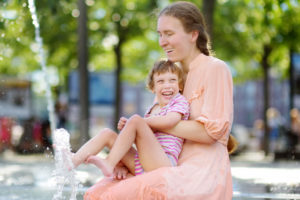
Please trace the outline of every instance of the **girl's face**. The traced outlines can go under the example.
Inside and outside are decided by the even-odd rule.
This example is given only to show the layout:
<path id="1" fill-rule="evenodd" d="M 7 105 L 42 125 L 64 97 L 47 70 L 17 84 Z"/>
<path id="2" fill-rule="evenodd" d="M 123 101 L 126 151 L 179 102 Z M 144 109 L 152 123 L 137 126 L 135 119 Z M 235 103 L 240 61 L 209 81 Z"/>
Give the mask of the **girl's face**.
<path id="1" fill-rule="evenodd" d="M 194 32 L 188 33 L 185 31 L 183 26 L 180 20 L 174 17 L 170 16 L 165 16 L 163 15 L 159 17 L 157 27 L 157 31 L 159 35 L 159 45 L 162 47 L 166 54 L 168 59 L 173 62 L 180 62 L 183 64 L 187 63 L 191 58 L 193 49 L 195 49 L 196 45 L 196 41 L 198 36 Z"/>
<path id="2" fill-rule="evenodd" d="M 159 104 L 161 107 L 167 105 L 172 98 L 177 94 L 179 93 L 179 84 L 178 75 L 174 73 L 170 72 L 166 72 L 161 74 L 155 73 L 153 76 L 154 86 L 152 91 L 155 93 L 157 99 Z"/>

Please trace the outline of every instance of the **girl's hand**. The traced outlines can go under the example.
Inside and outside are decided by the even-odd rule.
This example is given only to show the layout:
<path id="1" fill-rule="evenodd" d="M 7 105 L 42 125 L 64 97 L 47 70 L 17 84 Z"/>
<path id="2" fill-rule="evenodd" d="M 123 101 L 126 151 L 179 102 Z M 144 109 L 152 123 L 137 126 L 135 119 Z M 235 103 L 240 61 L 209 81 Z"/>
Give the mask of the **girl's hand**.
<path id="1" fill-rule="evenodd" d="M 125 179 L 126 178 L 129 171 L 128 170 L 124 165 L 120 163 L 120 164 L 117 165 L 114 169 L 113 174 L 113 178 L 119 180 Z"/>
<path id="2" fill-rule="evenodd" d="M 117 127 L 120 132 L 124 127 L 127 121 L 127 118 L 123 117 L 121 117 L 118 123 L 118 126 Z"/>

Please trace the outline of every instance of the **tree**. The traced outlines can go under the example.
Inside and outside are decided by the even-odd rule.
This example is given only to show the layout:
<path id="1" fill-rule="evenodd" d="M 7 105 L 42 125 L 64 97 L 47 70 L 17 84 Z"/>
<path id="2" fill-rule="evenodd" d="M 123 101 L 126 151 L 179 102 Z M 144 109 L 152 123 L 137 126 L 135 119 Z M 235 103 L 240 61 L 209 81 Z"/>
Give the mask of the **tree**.
<path id="1" fill-rule="evenodd" d="M 115 38 L 113 49 L 115 56 L 116 69 L 115 70 L 116 81 L 115 100 L 115 114 L 114 118 L 115 124 L 115 129 L 120 116 L 122 109 L 122 91 L 121 87 L 122 77 L 122 72 L 124 67 L 123 58 L 123 48 L 131 39 L 135 39 L 136 37 L 143 36 L 150 24 L 148 19 L 156 5 L 156 1 L 134 1 L 126 1 L 120 2 L 114 1 L 110 1 L 107 3 L 99 2 L 95 5 L 94 5 L 97 9 L 101 9 L 105 11 L 105 16 L 101 19 L 100 26 L 100 30 L 104 37 L 110 37 Z"/>
<path id="2" fill-rule="evenodd" d="M 213 28 L 214 16 L 214 12 L 216 0 L 203 0 L 203 8 L 202 8 L 206 23 L 207 23 L 208 33 L 210 35 L 210 39 L 213 40 Z"/>
<path id="3" fill-rule="evenodd" d="M 268 134 L 269 132 L 266 111 L 269 107 L 269 71 L 271 67 L 284 77 L 287 73 L 288 69 L 288 65 L 289 49 L 292 44 L 299 44 L 300 35 L 298 30 L 300 25 L 299 20 L 291 20 L 287 25 L 287 19 L 299 19 L 299 2 L 285 0 L 277 1 L 254 1 L 244 0 L 242 1 L 229 1 L 225 2 L 218 7 L 217 13 L 221 13 L 217 17 L 216 23 L 218 28 L 215 32 L 215 42 L 216 52 L 227 60 L 229 60 L 233 63 L 238 62 L 244 64 L 235 67 L 238 73 L 236 81 L 242 81 L 251 78 L 256 78 L 263 77 L 264 83 L 264 103 L 263 116 L 265 124 L 265 129 L 264 150 L 268 155 Z M 245 64 L 249 66 L 245 69 Z M 295 48 L 299 49 L 299 45 Z M 293 12 L 293 17 L 290 16 Z M 260 64 L 261 68 L 258 67 Z"/>
<path id="4" fill-rule="evenodd" d="M 78 5 L 80 13 L 78 20 L 78 56 L 79 64 L 78 68 L 79 74 L 79 85 L 80 93 L 79 98 L 80 110 L 79 115 L 80 120 L 80 124 L 81 146 L 89 140 L 89 84 L 88 59 L 87 28 L 87 12 L 86 5 L 84 0 L 78 0 Z"/>

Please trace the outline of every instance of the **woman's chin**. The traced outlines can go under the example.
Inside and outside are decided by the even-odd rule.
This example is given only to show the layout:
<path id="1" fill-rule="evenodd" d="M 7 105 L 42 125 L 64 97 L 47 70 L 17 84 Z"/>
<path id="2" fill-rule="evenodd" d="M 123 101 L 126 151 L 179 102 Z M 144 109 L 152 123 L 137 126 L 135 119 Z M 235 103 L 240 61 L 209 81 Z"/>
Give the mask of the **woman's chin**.
<path id="1" fill-rule="evenodd" d="M 182 60 L 182 56 L 178 55 L 177 56 L 174 52 L 174 54 L 168 54 L 166 55 L 169 61 L 176 63 L 176 62 L 180 62 Z"/>
<path id="2" fill-rule="evenodd" d="M 167 57 L 169 61 L 174 62 L 178 62 L 178 59 L 177 59 L 173 57 L 168 57 L 170 56 Z"/>

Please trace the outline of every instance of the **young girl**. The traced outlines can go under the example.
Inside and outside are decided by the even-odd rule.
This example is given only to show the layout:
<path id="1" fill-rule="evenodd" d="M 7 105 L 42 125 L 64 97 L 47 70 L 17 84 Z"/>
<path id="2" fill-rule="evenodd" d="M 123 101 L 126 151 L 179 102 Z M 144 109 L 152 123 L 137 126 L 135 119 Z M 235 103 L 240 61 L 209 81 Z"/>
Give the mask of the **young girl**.
<path id="1" fill-rule="evenodd" d="M 149 74 L 148 81 L 148 87 L 156 96 L 157 101 L 146 113 L 145 118 L 135 115 L 128 119 L 122 117 L 118 124 L 118 129 L 122 132 L 118 135 L 110 129 L 105 129 L 82 146 L 73 157 L 72 160 L 75 167 L 84 162 L 91 163 L 100 168 L 105 176 L 110 176 L 114 174 L 116 178 L 125 178 L 127 171 L 118 164 L 121 161 L 131 173 L 136 175 L 141 174 L 145 171 L 150 171 L 161 167 L 170 166 L 176 166 L 178 161 L 178 157 L 181 151 L 183 143 L 183 139 L 163 132 L 157 132 L 154 130 L 165 128 L 171 128 L 177 124 L 180 120 L 187 120 L 189 115 L 189 106 L 187 101 L 180 93 L 183 88 L 183 73 L 181 69 L 172 62 L 163 60 L 156 63 Z M 102 159 L 96 156 L 105 146 L 109 147 L 111 150 L 106 159 Z M 133 143 L 137 146 L 137 150 L 132 147 Z"/>

